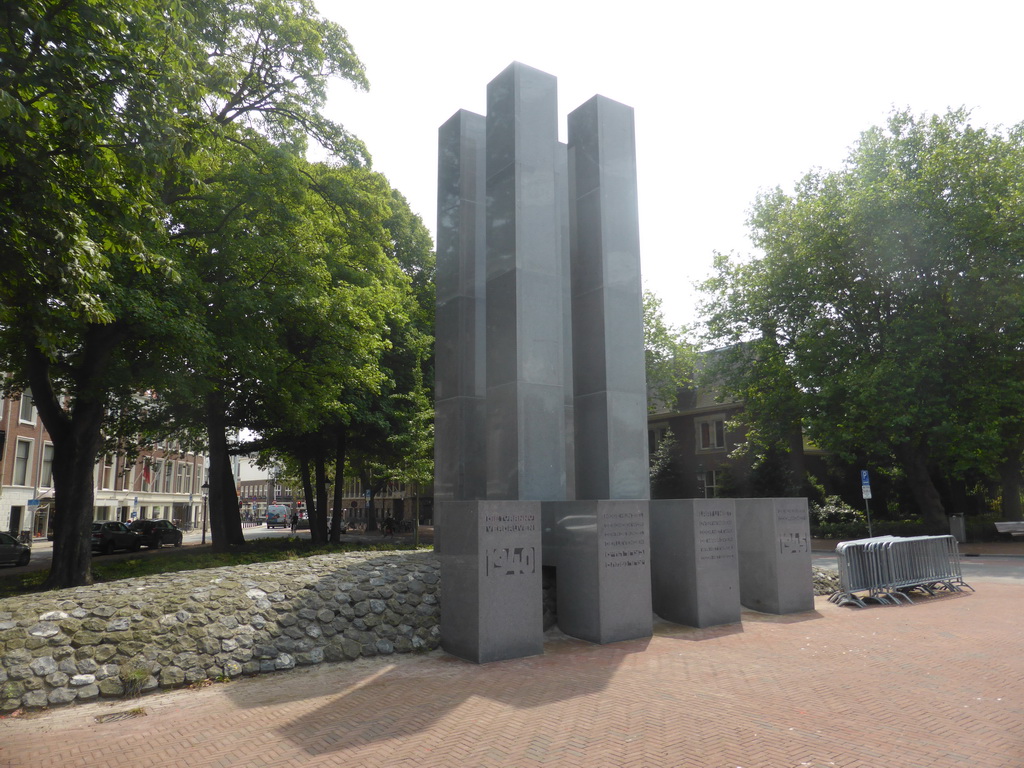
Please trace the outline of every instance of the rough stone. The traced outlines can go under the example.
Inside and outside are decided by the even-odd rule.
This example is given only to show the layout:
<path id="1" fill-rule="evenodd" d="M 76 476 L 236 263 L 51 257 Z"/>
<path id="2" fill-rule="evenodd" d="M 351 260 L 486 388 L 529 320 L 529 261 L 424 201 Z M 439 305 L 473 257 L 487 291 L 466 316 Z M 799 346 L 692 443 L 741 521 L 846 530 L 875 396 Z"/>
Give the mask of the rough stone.
<path id="1" fill-rule="evenodd" d="M 429 629 L 437 623 L 438 569 L 432 552 L 399 552 L 386 554 L 347 553 L 283 562 L 139 578 L 55 592 L 0 599 L 0 712 L 63 705 L 73 701 L 126 695 L 118 672 L 125 667 L 144 663 L 149 673 L 141 691 L 175 687 L 209 678 L 257 674 L 334 661 L 439 647 L 439 635 Z M 430 609 L 414 621 L 408 616 L 420 604 Z M 349 625 L 357 613 L 353 606 L 359 605 L 361 630 Z"/>
<path id="2" fill-rule="evenodd" d="M 77 698 L 77 691 L 64 687 L 59 687 L 51 690 L 48 695 L 47 698 L 49 704 L 64 704 L 69 703 Z"/>

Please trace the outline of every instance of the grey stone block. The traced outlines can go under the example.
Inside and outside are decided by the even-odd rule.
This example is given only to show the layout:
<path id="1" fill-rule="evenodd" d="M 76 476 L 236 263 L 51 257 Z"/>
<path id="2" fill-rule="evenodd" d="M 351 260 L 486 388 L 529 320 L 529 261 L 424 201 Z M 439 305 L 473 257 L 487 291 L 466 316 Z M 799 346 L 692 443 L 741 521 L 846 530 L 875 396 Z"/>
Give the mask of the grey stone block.
<path id="1" fill-rule="evenodd" d="M 440 501 L 477 499 L 486 497 L 486 469 L 484 459 L 485 444 L 483 426 L 485 419 L 485 400 L 481 397 L 455 397 L 435 402 L 435 499 Z"/>
<path id="2" fill-rule="evenodd" d="M 486 385 L 485 334 L 485 150 L 486 122 L 484 117 L 461 109 L 439 129 L 437 260 L 436 293 L 436 351 L 435 387 L 437 434 L 435 445 L 435 499 L 442 500 L 482 498 L 486 492 L 486 466 L 483 454 Z M 438 527 L 438 544 L 443 535 Z"/>
<path id="3" fill-rule="evenodd" d="M 652 597 L 654 612 L 668 621 L 700 628 L 739 622 L 741 614 L 735 504 L 733 499 L 684 499 L 680 500 L 651 500 L 650 506 Z"/>
<path id="4" fill-rule="evenodd" d="M 542 503 L 542 512 L 546 534 L 545 552 L 554 549 L 557 566 L 558 624 L 562 632 L 578 638 L 602 644 L 650 636 L 653 630 L 651 600 L 650 545 L 648 523 L 648 502 L 644 500 L 591 500 Z"/>
<path id="5" fill-rule="evenodd" d="M 565 383 L 564 233 L 564 205 L 558 202 L 558 190 L 565 187 L 564 152 L 557 140 L 557 101 L 555 77 L 515 62 L 488 84 L 486 128 L 486 207 L 487 275 L 486 282 L 487 438 L 487 498 L 492 499 L 565 499 L 567 486 L 567 409 Z"/>
<path id="6" fill-rule="evenodd" d="M 643 354 L 643 334 L 633 109 L 598 95 L 570 113 L 568 131 L 570 262 L 571 266 L 573 383 L 575 396 L 576 496 L 581 499 L 644 499 L 649 497 L 646 422 L 646 387 Z"/>
<path id="7" fill-rule="evenodd" d="M 541 573 L 541 511 L 539 502 L 519 501 L 456 501 L 439 504 L 446 526 L 444 548 L 439 556 L 444 594 L 441 609 L 441 645 L 448 653 L 478 663 L 537 655 L 543 652 L 543 629 Z"/>
<path id="8" fill-rule="evenodd" d="M 736 499 L 740 578 L 740 597 L 742 606 L 767 613 L 784 614 L 814 610 L 814 602 L 808 509 L 807 498 L 769 498 L 765 499 Z"/>

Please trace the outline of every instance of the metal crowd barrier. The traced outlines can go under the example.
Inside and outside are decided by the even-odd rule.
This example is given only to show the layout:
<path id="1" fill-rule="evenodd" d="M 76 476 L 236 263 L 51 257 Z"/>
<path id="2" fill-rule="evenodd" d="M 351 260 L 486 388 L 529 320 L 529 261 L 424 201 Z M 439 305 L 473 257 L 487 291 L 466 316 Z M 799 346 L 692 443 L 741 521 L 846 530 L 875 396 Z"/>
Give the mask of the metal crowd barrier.
<path id="1" fill-rule="evenodd" d="M 961 592 L 963 588 L 974 589 L 963 581 L 957 542 L 953 536 L 940 536 L 897 537 L 884 536 L 838 543 L 836 548 L 841 588 L 829 597 L 830 601 L 840 605 L 852 603 L 865 607 L 865 600 L 897 604 L 902 600 L 913 602 L 908 592 L 918 589 L 932 595 L 940 591 Z"/>

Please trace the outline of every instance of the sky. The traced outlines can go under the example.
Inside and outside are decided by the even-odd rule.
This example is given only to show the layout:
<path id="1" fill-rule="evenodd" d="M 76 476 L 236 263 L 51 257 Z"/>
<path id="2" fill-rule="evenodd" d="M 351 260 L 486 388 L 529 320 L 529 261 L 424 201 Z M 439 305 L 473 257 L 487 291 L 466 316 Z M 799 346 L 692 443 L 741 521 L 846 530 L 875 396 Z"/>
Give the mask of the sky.
<path id="1" fill-rule="evenodd" d="M 345 83 L 333 84 L 325 112 L 367 143 L 375 167 L 400 191 L 433 234 L 436 224 L 437 128 L 461 108 L 484 114 L 487 83 L 515 60 L 544 71 L 558 78 L 561 140 L 565 140 L 567 114 L 597 93 L 635 109 L 642 274 L 645 286 L 662 298 L 665 319 L 679 327 L 698 324 L 696 284 L 710 273 L 714 252 L 753 254 L 745 221 L 758 193 L 779 186 L 787 190 L 813 168 L 838 169 L 863 130 L 883 123 L 896 108 L 927 115 L 965 106 L 975 125 L 1010 126 L 1024 121 L 1020 35 L 1024 6 L 1011 0 L 962 2 L 904 0 L 715 2 L 578 2 L 574 0 L 431 0 L 366 1 L 314 0 L 323 15 L 344 27 L 367 72 L 371 90 L 361 93 Z"/>

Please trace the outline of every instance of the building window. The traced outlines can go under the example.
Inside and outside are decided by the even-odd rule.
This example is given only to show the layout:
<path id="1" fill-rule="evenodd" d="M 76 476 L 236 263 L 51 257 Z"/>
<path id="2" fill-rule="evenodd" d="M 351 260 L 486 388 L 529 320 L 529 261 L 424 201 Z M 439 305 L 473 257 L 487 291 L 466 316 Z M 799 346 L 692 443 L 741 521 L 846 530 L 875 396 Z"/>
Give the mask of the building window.
<path id="1" fill-rule="evenodd" d="M 23 486 L 27 485 L 28 472 L 29 462 L 31 454 L 31 442 L 26 440 L 18 440 L 16 446 L 14 469 L 13 484 L 17 486 Z"/>
<path id="2" fill-rule="evenodd" d="M 704 498 L 718 498 L 720 489 L 719 484 L 722 475 L 721 471 L 711 470 L 698 473 L 698 482 L 701 484 Z"/>
<path id="3" fill-rule="evenodd" d="M 31 390 L 27 389 L 21 394 L 20 405 L 20 412 L 19 419 L 23 423 L 35 424 L 36 420 L 34 403 L 31 394 Z"/>
<path id="4" fill-rule="evenodd" d="M 194 489 L 192 483 L 192 465 L 188 463 L 185 467 L 185 483 L 183 491 L 189 493 L 194 493 Z"/>
<path id="5" fill-rule="evenodd" d="M 173 462 L 168 460 L 165 464 L 164 475 L 164 480 L 163 493 L 170 493 L 172 489 L 173 475 Z"/>
<path id="6" fill-rule="evenodd" d="M 100 485 L 100 489 L 112 489 L 113 475 L 113 468 L 114 470 L 112 459 L 108 454 L 102 457 Z"/>
<path id="7" fill-rule="evenodd" d="M 43 448 L 41 474 L 40 479 L 40 486 L 45 488 L 52 487 L 52 475 L 54 451 L 54 446 L 51 444 L 44 444 Z"/>
<path id="8" fill-rule="evenodd" d="M 713 419 L 704 421 L 698 423 L 699 437 L 699 443 L 701 450 L 708 450 L 721 449 L 725 447 L 725 426 L 724 419 Z"/>
<path id="9" fill-rule="evenodd" d="M 182 493 L 184 472 L 184 465 L 179 462 L 176 469 L 176 477 L 174 489 L 174 493 Z"/>

